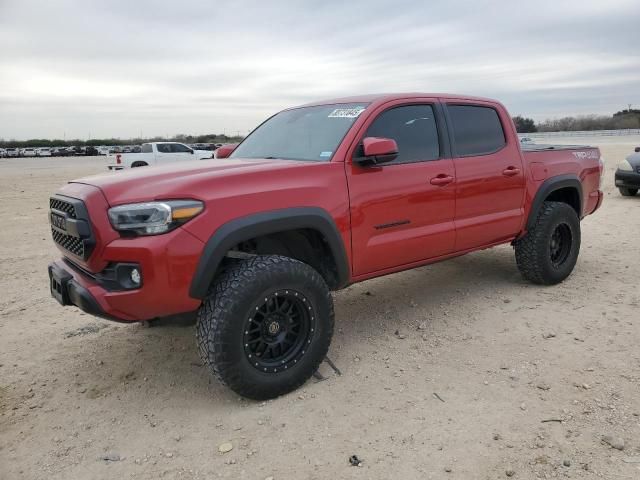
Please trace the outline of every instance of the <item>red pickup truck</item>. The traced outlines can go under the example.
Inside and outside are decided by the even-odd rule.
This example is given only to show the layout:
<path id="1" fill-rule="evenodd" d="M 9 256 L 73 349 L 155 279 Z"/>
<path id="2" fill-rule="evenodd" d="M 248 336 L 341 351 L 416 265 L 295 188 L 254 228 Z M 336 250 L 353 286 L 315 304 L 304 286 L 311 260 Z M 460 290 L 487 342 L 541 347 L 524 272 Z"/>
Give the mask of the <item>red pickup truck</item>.
<path id="1" fill-rule="evenodd" d="M 131 322 L 197 310 L 196 334 L 201 356 L 214 375 L 239 394 L 256 399 L 272 398 L 297 388 L 312 375 L 326 355 L 333 332 L 334 316 L 331 291 L 371 278 L 432 263 L 504 243 L 513 244 L 517 266 L 525 278 L 537 284 L 555 284 L 566 278 L 576 265 L 580 244 L 580 220 L 600 207 L 603 166 L 597 147 L 528 145 L 523 152 L 508 111 L 497 101 L 466 96 L 430 94 L 398 94 L 355 97 L 320 102 L 281 111 L 261 124 L 239 145 L 221 147 L 216 162 L 195 162 L 95 176 L 67 183 L 49 200 L 52 237 L 64 257 L 48 266 L 52 295 L 63 305 L 74 305 L 91 314 L 115 320 Z"/>

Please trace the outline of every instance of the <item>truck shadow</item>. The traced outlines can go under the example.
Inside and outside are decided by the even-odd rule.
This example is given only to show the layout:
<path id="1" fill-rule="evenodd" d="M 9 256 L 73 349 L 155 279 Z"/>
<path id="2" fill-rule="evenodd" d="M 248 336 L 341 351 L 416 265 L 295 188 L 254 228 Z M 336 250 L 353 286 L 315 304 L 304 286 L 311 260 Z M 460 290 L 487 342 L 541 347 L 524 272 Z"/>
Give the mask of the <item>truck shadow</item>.
<path id="1" fill-rule="evenodd" d="M 88 397 L 95 400 L 115 395 L 121 402 L 128 402 L 128 408 L 135 408 L 141 397 L 159 399 L 163 404 L 176 406 L 202 403 L 203 409 L 212 402 L 238 402 L 238 396 L 214 380 L 199 358 L 195 340 L 194 317 L 190 315 L 163 319 L 153 323 L 149 329 L 141 324 L 126 325 L 112 324 L 95 334 L 73 341 L 77 360 L 75 369 L 66 373 L 77 384 L 85 385 Z M 336 332 L 330 354 L 340 368 L 341 352 L 352 352 L 362 348 L 363 335 L 378 343 L 396 330 L 415 329 L 416 318 L 432 319 L 432 328 L 447 328 L 458 320 L 455 316 L 448 316 L 447 325 L 440 321 L 442 311 L 455 303 L 474 304 L 478 299 L 495 298 L 499 302 L 504 290 L 513 296 L 516 289 L 528 287 L 518 273 L 511 249 L 499 248 L 462 257 L 441 263 L 368 281 L 348 288 L 334 295 L 336 311 Z"/>

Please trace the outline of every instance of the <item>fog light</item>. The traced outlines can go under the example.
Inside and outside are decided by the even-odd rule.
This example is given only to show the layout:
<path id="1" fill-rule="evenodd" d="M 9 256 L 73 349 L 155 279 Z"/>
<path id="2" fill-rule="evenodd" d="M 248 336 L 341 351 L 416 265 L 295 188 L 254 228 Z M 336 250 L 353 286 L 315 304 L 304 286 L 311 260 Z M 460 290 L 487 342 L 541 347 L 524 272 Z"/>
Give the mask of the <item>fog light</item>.
<path id="1" fill-rule="evenodd" d="M 140 285 L 141 280 L 141 276 L 139 271 L 137 268 L 133 268 L 130 273 L 130 277 L 132 282 L 136 285 Z"/>

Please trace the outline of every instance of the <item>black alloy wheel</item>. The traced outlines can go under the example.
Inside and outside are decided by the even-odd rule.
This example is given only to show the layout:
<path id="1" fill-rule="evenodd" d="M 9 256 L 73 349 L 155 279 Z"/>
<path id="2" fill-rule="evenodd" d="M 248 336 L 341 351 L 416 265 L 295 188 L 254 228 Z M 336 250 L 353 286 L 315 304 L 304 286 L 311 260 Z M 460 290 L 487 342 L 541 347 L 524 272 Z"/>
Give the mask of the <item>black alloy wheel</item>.
<path id="1" fill-rule="evenodd" d="M 562 223 L 557 225 L 552 234 L 551 239 L 549 244 L 550 256 L 552 264 L 555 268 L 559 268 L 567 259 L 571 251 L 572 239 L 571 228 L 566 224 Z"/>
<path id="2" fill-rule="evenodd" d="M 296 364 L 305 352 L 305 347 L 311 344 L 315 328 L 316 316 L 311 304 L 303 294 L 294 290 L 278 290 L 263 299 L 254 307 L 255 313 L 245 321 L 245 327 L 243 339 L 245 354 L 251 365 L 260 371 L 270 373 L 286 370 Z"/>

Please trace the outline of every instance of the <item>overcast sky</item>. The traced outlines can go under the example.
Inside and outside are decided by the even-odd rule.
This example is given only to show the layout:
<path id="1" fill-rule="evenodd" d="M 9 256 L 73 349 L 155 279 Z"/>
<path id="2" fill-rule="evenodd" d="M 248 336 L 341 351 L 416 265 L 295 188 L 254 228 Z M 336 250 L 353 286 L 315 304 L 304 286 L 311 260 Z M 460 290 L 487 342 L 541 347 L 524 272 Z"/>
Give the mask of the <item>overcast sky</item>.
<path id="1" fill-rule="evenodd" d="M 267 116 L 283 108 L 313 100 L 353 94 L 408 91 L 465 93 L 501 99 L 513 114 L 523 114 L 539 120 L 566 115 L 615 112 L 630 103 L 640 108 L 640 0 L 468 1 L 318 1 L 219 1 L 0 0 L 0 139 L 116 137 L 211 133 L 244 134 Z"/>

